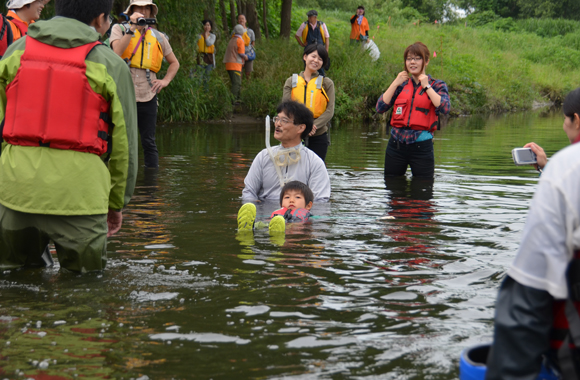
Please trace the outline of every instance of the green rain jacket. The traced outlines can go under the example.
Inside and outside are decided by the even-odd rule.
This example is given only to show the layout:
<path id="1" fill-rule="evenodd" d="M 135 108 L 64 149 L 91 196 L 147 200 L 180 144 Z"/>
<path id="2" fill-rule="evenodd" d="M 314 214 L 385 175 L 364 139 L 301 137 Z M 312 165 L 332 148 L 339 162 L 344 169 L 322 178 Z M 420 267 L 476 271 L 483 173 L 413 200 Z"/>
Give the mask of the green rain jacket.
<path id="1" fill-rule="evenodd" d="M 96 46 L 86 58 L 86 75 L 92 89 L 110 102 L 110 114 L 114 125 L 112 135 L 112 150 L 108 163 L 95 154 L 44 147 L 17 146 L 3 143 L 0 158 L 0 203 L 6 207 L 20 212 L 56 215 L 89 215 L 106 214 L 109 209 L 120 210 L 128 203 L 134 190 L 137 170 L 137 118 L 135 94 L 129 69 L 123 60 L 106 46 Z M 34 23 L 29 27 L 28 35 L 44 43 L 63 48 L 71 48 L 97 41 L 100 36 L 94 29 L 83 23 L 70 18 L 56 17 L 50 20 Z M 6 96 L 6 87 L 15 78 L 26 43 L 27 37 L 20 39 L 10 46 L 0 63 L 0 120 L 4 119 L 7 101 Z M 35 102 L 35 94 L 30 94 L 30 101 Z"/>

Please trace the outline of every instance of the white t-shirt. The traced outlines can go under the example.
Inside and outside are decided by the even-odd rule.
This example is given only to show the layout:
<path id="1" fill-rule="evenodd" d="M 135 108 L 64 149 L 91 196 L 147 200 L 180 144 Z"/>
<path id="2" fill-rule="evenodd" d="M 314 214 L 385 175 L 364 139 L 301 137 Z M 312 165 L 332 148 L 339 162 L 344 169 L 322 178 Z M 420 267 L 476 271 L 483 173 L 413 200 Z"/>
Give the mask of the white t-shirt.
<path id="1" fill-rule="evenodd" d="M 562 150 L 551 158 L 540 179 L 538 188 L 531 203 L 519 250 L 513 263 L 507 274 L 519 283 L 526 286 L 547 291 L 556 299 L 567 299 L 568 291 L 565 274 L 569 263 L 572 258 L 574 250 L 580 248 L 580 144 L 575 144 Z"/>
<path id="2" fill-rule="evenodd" d="M 283 161 L 283 152 L 293 152 L 296 147 L 290 148 L 284 148 L 280 145 L 272 147 L 272 151 L 275 156 L 281 153 L 280 158 L 286 165 L 280 166 L 281 172 L 285 183 L 294 180 L 302 182 L 308 186 L 312 191 L 314 195 L 315 202 L 326 202 L 329 200 L 331 191 L 328 173 L 325 165 L 321 158 L 309 149 L 301 144 L 297 146 L 300 150 L 300 158 L 296 163 L 291 160 L 296 158 L 296 153 L 291 153 L 290 160 Z M 245 185 L 242 195 L 244 201 L 266 200 L 266 199 L 279 201 L 281 187 L 279 178 L 273 162 L 266 148 L 256 156 L 244 181 Z"/>

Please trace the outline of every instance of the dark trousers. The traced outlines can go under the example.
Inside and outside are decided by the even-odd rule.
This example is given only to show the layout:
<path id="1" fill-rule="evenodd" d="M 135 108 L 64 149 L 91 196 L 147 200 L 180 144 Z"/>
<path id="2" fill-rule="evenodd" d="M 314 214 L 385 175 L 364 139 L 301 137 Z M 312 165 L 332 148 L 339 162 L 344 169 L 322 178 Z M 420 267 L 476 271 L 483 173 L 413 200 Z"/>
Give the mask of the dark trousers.
<path id="1" fill-rule="evenodd" d="M 323 134 L 318 136 L 311 136 L 308 138 L 307 147 L 315 153 L 324 161 L 327 153 L 328 147 L 330 144 L 328 133 L 327 131 Z"/>
<path id="2" fill-rule="evenodd" d="M 76 272 L 82 272 L 104 269 L 107 261 L 106 249 L 107 239 L 107 215 L 82 215 L 74 216 L 24 213 L 10 209 L 0 204 L 0 268 L 15 268 L 23 266 L 44 266 L 41 257 L 48 247 L 49 241 L 54 242 L 59 261 L 61 267 Z"/>
<path id="3" fill-rule="evenodd" d="M 147 102 L 137 102 L 138 123 L 138 127 L 141 139 L 141 143 L 144 151 L 144 163 L 147 168 L 158 168 L 158 150 L 155 141 L 155 134 L 157 114 L 157 95 L 153 99 Z"/>
<path id="4" fill-rule="evenodd" d="M 434 178 L 434 159 L 433 140 L 431 139 L 411 144 L 406 144 L 397 141 L 391 136 L 386 150 L 384 172 L 384 177 L 401 176 L 405 174 L 408 166 L 410 166 L 414 177 L 419 177 Z"/>
<path id="5" fill-rule="evenodd" d="M 226 71 L 228 72 L 231 82 L 231 91 L 237 101 L 240 99 L 241 86 L 242 82 L 241 71 L 229 70 Z"/>

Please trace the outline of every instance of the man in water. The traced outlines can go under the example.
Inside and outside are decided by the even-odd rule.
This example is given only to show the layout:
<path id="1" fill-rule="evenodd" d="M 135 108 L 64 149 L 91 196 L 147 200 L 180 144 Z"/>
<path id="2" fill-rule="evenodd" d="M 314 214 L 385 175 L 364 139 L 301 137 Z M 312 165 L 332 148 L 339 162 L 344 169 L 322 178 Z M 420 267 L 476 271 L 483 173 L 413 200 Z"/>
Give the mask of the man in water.
<path id="1" fill-rule="evenodd" d="M 277 115 L 274 119 L 275 130 L 274 138 L 280 141 L 281 145 L 268 149 L 264 149 L 256 156 L 244 181 L 245 185 L 242 196 L 245 201 L 268 200 L 279 200 L 281 189 L 285 183 L 295 180 L 305 184 L 313 191 L 315 202 L 327 202 L 330 197 L 330 180 L 324 162 L 312 151 L 303 146 L 302 140 L 308 136 L 313 127 L 313 116 L 311 111 L 302 104 L 292 101 L 285 101 L 277 106 Z"/>
<path id="2" fill-rule="evenodd" d="M 122 222 L 122 210 L 128 203 L 134 190 L 137 166 L 137 126 L 135 94 L 129 70 L 121 58 L 98 40 L 109 28 L 113 0 L 58 0 L 55 4 L 57 18 L 30 25 L 27 36 L 11 45 L 0 64 L 0 115 L 4 121 L 2 135 L 4 141 L 0 158 L 0 269 L 42 264 L 41 257 L 50 241 L 54 242 L 61 267 L 77 272 L 100 270 L 105 268 L 107 238 L 120 230 Z"/>

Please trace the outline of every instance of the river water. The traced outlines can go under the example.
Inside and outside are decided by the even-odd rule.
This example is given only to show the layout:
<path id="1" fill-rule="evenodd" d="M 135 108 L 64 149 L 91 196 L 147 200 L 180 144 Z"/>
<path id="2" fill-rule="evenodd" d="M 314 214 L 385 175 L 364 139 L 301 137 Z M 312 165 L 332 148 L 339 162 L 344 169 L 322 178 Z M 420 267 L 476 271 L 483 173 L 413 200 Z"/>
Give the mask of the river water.
<path id="1" fill-rule="evenodd" d="M 333 126 L 327 163 L 332 186 L 331 203 L 315 205 L 312 224 L 291 226 L 284 239 L 272 238 L 262 229 L 249 236 L 236 235 L 236 218 L 244 177 L 254 157 L 264 146 L 263 125 L 166 125 L 158 127 L 160 169 L 158 173 L 140 171 L 134 198 L 124 214 L 123 230 L 110 241 L 108 267 L 104 272 L 79 276 L 54 268 L 7 271 L 0 274 L 0 378 L 69 379 L 73 378 L 176 379 L 457 379 L 459 353 L 466 347 L 491 340 L 494 304 L 498 286 L 517 249 L 529 204 L 539 177 L 532 168 L 513 166 L 510 150 L 535 140 L 550 155 L 567 145 L 560 112 L 531 112 L 522 114 L 454 119 L 435 135 L 436 176 L 433 182 L 414 181 L 409 177 L 385 184 L 382 171 L 388 135 L 383 125 L 340 124 Z M 277 204 L 259 205 L 258 218 L 266 218 Z"/>

